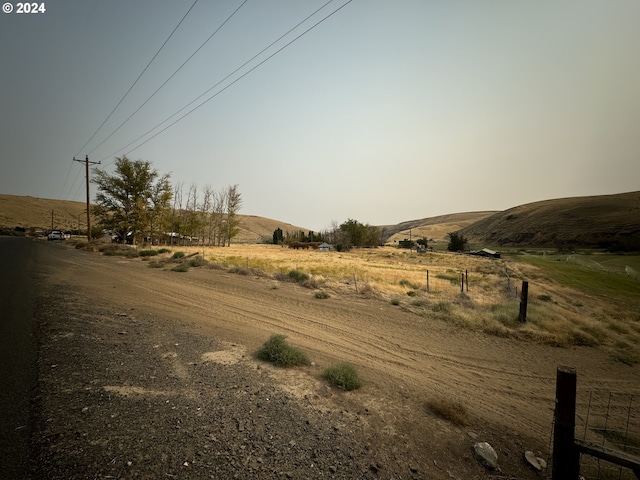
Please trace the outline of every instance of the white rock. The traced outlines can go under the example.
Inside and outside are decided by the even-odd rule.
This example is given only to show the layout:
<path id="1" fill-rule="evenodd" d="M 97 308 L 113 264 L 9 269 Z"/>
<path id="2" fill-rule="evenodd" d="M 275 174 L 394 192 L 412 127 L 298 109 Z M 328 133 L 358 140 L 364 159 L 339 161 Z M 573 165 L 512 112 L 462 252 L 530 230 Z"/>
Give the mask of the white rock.
<path id="1" fill-rule="evenodd" d="M 482 442 L 474 444 L 474 451 L 476 459 L 483 465 L 488 468 L 493 469 L 497 468 L 497 462 L 498 458 L 497 454 L 490 444 L 486 442 Z"/>
<path id="2" fill-rule="evenodd" d="M 533 451 L 526 451 L 524 455 L 526 460 L 536 471 L 541 472 L 543 469 Z"/>

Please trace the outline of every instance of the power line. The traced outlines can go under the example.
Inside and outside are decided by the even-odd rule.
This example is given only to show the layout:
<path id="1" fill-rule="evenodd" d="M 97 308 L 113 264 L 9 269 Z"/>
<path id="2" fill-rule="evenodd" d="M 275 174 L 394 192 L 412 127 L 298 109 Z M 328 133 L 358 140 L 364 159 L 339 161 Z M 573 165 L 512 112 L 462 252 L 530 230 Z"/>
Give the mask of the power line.
<path id="1" fill-rule="evenodd" d="M 125 149 L 146 136 L 174 117 L 194 103 L 240 70 L 278 42 L 300 26 L 328 5 L 334 1 L 330 0 L 299 22 L 285 33 L 272 42 L 266 47 L 249 59 L 211 87 L 202 93 L 197 97 L 164 120 L 136 138 L 117 151 L 103 158 L 103 161 L 113 156 L 121 150 Z M 107 164 L 110 165 L 113 161 Z"/>
<path id="2" fill-rule="evenodd" d="M 87 146 L 105 124 L 111 117 L 143 75 L 149 67 L 166 45 L 176 31 L 199 0 L 195 0 L 194 2 L 178 23 L 159 49 L 147 64 L 146 66 L 139 75 L 120 100 L 94 133 L 80 149 L 75 156 L 78 156 L 83 149 Z"/>
<path id="3" fill-rule="evenodd" d="M 242 4 L 238 7 L 234 11 L 188 58 L 170 75 L 164 83 L 163 83 L 132 113 L 109 135 L 88 153 L 92 153 L 114 135 L 121 128 L 139 111 L 175 76 L 219 31 L 242 7 L 248 0 L 244 0 Z"/>
<path id="4" fill-rule="evenodd" d="M 223 92 L 276 55 L 306 34 L 335 14 L 354 0 L 348 0 L 348 1 L 310 27 L 260 62 L 236 79 L 183 115 L 144 141 L 127 152 L 130 153 L 134 151 L 150 141 L 186 117 Z M 142 136 L 146 135 L 168 121 L 171 118 L 187 107 L 183 108 L 169 117 L 164 121 L 157 125 Z M 213 87 L 195 99 L 196 100 L 209 91 L 210 91 Z M 106 158 L 116 154 L 114 153 Z M 134 143 L 137 139 L 129 144 Z M 108 165 L 114 162 L 109 162 Z M 194 100 L 187 106 L 194 102 Z"/>

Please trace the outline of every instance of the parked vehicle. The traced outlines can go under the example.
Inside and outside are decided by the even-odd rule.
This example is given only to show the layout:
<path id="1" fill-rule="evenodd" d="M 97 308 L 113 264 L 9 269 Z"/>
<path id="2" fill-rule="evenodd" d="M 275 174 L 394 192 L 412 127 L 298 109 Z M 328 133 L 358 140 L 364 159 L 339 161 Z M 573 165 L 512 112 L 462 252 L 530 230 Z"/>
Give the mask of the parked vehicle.
<path id="1" fill-rule="evenodd" d="M 48 234 L 47 239 L 48 241 L 65 240 L 65 235 L 62 231 L 58 230 L 53 230 L 52 232 Z"/>

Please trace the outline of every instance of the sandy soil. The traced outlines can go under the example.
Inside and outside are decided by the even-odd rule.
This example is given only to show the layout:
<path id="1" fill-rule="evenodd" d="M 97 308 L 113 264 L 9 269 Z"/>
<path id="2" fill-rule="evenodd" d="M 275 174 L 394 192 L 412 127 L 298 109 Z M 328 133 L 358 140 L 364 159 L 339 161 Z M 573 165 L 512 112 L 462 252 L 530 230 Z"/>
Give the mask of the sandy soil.
<path id="1" fill-rule="evenodd" d="M 523 463 L 525 449 L 548 459 L 557 364 L 577 367 L 580 393 L 595 388 L 640 393 L 640 369 L 616 363 L 603 352 L 590 348 L 561 349 L 464 331 L 436 319 L 423 318 L 383 301 L 347 294 L 321 300 L 299 285 L 201 267 L 184 273 L 148 268 L 146 262 L 73 250 L 68 245 L 42 245 L 43 254 L 55 256 L 56 268 L 49 271 L 47 293 L 40 301 L 41 345 L 38 444 L 34 478 L 399 478 L 541 478 Z M 253 359 L 252 354 L 273 333 L 286 334 L 290 343 L 307 351 L 317 366 L 290 370 L 277 369 Z M 360 390 L 348 393 L 329 389 L 319 376 L 324 367 L 339 360 L 356 364 L 366 384 Z M 465 404 L 471 418 L 469 425 L 459 428 L 431 414 L 424 402 L 437 397 Z M 498 451 L 500 472 L 487 472 L 473 457 L 473 443 L 487 440 Z"/>

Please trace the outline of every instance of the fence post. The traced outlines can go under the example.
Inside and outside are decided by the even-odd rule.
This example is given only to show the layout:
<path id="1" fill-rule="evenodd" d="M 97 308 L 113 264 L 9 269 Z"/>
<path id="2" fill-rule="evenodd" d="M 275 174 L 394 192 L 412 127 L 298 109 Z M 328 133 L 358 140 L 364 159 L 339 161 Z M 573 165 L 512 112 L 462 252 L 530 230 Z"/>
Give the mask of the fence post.
<path id="1" fill-rule="evenodd" d="M 427 268 L 426 273 L 426 289 L 427 293 L 430 293 L 429 280 L 429 271 Z"/>
<path id="2" fill-rule="evenodd" d="M 580 456 L 574 442 L 575 430 L 575 420 L 577 377 L 575 368 L 563 366 L 557 366 L 557 372 L 555 406 L 555 417 L 553 437 L 553 455 L 552 480 L 577 480 L 579 476 L 579 460 Z"/>
<path id="3" fill-rule="evenodd" d="M 464 284 L 465 282 L 464 273 L 461 272 L 461 295 L 464 294 Z"/>
<path id="4" fill-rule="evenodd" d="M 469 290 L 468 281 L 468 270 L 465 270 L 465 274 L 466 288 L 466 289 L 467 294 Z"/>
<path id="5" fill-rule="evenodd" d="M 523 281 L 522 284 L 519 315 L 519 321 L 522 323 L 526 322 L 527 311 L 528 295 L 528 281 Z"/>

